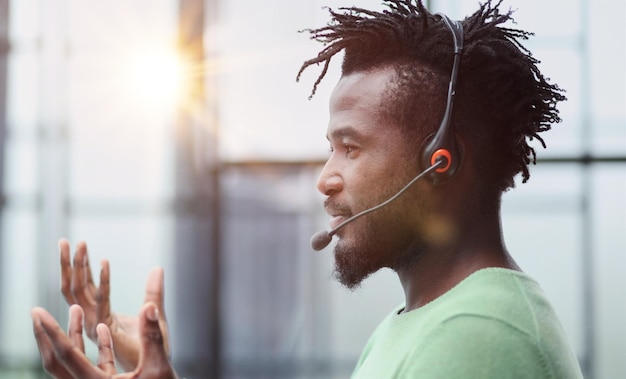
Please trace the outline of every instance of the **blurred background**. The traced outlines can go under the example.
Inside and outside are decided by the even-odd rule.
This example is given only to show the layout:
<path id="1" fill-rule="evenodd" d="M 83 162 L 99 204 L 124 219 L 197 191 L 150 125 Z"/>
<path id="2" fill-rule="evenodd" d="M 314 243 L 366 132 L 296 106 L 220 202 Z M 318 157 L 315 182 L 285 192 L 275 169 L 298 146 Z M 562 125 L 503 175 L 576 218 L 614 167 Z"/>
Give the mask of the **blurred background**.
<path id="1" fill-rule="evenodd" d="M 381 1 L 291 0 L 0 0 L 0 378 L 42 378 L 42 371 L 31 328 L 30 309 L 37 304 L 48 308 L 64 325 L 68 312 L 59 292 L 58 238 L 87 241 L 96 277 L 101 259 L 111 260 L 113 310 L 135 315 L 141 306 L 147 272 L 156 265 L 165 267 L 166 305 L 171 331 L 173 359 L 180 374 L 195 378 L 347 378 L 371 331 L 390 309 L 403 301 L 402 289 L 391 271 L 380 271 L 355 292 L 348 292 L 331 279 L 332 259 L 329 249 L 315 254 L 308 243 L 311 235 L 328 224 L 314 183 L 327 155 L 326 129 L 328 96 L 338 78 L 338 58 L 312 100 L 306 100 L 321 68 L 311 67 L 297 84 L 294 79 L 302 62 L 317 54 L 321 46 L 296 31 L 325 24 L 328 12 L 321 7 L 357 5 L 381 10 Z M 626 124 L 625 1 L 599 0 L 506 0 L 502 7 L 516 9 L 517 27 L 537 33 L 526 45 L 541 62 L 542 72 L 566 90 L 569 100 L 560 107 L 563 121 L 545 136 L 548 150 L 537 148 L 540 160 L 531 170 L 531 180 L 504 195 L 503 221 L 507 246 L 522 268 L 541 283 L 560 316 L 587 378 L 626 378 Z M 478 8 L 475 0 L 430 0 L 427 7 L 459 19 Z"/>

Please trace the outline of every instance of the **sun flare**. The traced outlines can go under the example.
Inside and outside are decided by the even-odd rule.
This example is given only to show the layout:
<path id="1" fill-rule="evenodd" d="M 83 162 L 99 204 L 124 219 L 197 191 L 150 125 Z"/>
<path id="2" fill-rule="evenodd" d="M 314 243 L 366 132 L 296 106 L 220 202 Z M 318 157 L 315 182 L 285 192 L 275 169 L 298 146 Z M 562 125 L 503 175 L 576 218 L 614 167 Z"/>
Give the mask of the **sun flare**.
<path id="1" fill-rule="evenodd" d="M 135 101 L 146 106 L 164 108 L 174 108 L 180 105 L 187 89 L 185 76 L 186 66 L 182 58 L 174 48 L 157 50 L 137 52 L 128 58 L 128 76 L 129 92 Z"/>

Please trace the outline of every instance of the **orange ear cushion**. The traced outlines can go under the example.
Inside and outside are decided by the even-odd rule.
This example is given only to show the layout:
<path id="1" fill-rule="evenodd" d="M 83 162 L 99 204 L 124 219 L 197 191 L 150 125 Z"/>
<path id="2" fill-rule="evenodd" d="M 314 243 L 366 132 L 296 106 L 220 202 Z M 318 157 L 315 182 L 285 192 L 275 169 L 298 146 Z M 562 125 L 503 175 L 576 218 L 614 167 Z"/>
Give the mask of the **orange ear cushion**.
<path id="1" fill-rule="evenodd" d="M 441 157 L 445 158 L 446 165 L 444 167 L 440 167 L 435 170 L 435 171 L 439 173 L 443 173 L 447 171 L 450 167 L 452 163 L 452 159 L 451 154 L 447 149 L 437 149 L 439 150 L 435 151 L 431 157 L 431 165 L 434 165 L 437 161 L 438 158 Z"/>

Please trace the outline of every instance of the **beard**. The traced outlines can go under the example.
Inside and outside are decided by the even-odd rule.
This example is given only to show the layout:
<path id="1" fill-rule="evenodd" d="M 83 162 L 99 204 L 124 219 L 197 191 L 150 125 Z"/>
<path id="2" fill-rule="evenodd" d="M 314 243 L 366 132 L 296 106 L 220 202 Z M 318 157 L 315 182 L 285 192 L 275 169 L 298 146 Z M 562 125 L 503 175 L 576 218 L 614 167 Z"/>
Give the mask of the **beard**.
<path id="1" fill-rule="evenodd" d="M 375 265 L 362 254 L 358 249 L 353 246 L 348 246 L 337 244 L 334 249 L 335 261 L 335 268 L 333 274 L 333 276 L 337 281 L 350 290 L 354 290 L 359 287 L 362 281 L 378 270 L 380 268 Z"/>
<path id="2" fill-rule="evenodd" d="M 333 276 L 336 280 L 350 290 L 358 289 L 362 281 L 382 268 L 390 268 L 397 272 L 414 265 L 427 247 L 420 235 L 419 228 L 411 227 L 407 219 L 410 213 L 419 212 L 414 198 L 408 202 L 398 199 L 391 204 L 355 221 L 349 227 L 352 235 L 348 238 L 340 238 L 334 248 L 335 265 Z M 384 201 L 389 196 L 382 196 Z M 415 217 L 414 213 L 411 218 Z"/>

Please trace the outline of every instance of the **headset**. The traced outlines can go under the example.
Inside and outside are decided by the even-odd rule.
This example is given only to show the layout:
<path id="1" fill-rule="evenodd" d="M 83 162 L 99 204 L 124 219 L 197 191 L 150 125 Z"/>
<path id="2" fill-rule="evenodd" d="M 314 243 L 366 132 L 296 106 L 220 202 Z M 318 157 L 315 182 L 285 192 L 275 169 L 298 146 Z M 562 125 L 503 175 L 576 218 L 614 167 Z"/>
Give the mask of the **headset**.
<path id="1" fill-rule="evenodd" d="M 385 201 L 373 207 L 367 209 L 347 219 L 329 231 L 322 230 L 314 234 L 311 239 L 311 246 L 313 250 L 319 251 L 327 246 L 339 229 L 361 217 L 382 208 L 396 199 L 417 181 L 424 177 L 428 177 L 435 186 L 449 182 L 461 166 L 461 154 L 456 140 L 452 122 L 452 113 L 461 55 L 463 50 L 463 31 L 462 24 L 458 21 L 452 21 L 445 14 L 437 13 L 453 34 L 454 48 L 454 59 L 444 116 L 437 132 L 426 138 L 420 153 L 420 173 L 394 195 Z"/>
<path id="2" fill-rule="evenodd" d="M 461 161 L 461 154 L 455 136 L 452 120 L 452 114 L 461 55 L 463 50 L 463 28 L 461 22 L 448 18 L 445 14 L 437 13 L 452 33 L 454 44 L 454 61 L 448 91 L 447 101 L 444 115 L 438 130 L 435 134 L 428 137 L 425 141 L 421 150 L 420 163 L 421 170 L 425 170 L 439 161 L 444 162 L 439 167 L 427 176 L 433 184 L 438 185 L 443 184 L 451 180 L 460 167 Z"/>

